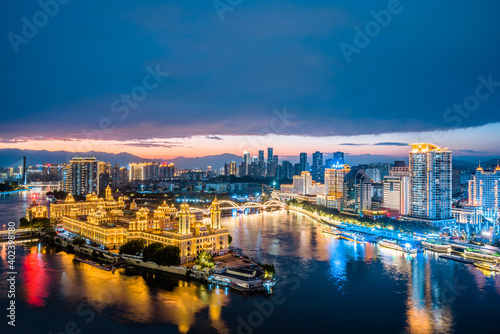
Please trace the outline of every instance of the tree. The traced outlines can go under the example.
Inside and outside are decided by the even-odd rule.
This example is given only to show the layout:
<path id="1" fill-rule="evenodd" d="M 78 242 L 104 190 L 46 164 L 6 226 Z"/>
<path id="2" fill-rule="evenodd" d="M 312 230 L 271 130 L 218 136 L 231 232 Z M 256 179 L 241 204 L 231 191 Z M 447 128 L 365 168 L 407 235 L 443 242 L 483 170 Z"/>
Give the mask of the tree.
<path id="1" fill-rule="evenodd" d="M 228 244 L 229 246 L 232 242 L 232 236 L 230 235 L 228 235 Z"/>
<path id="2" fill-rule="evenodd" d="M 169 245 L 164 247 L 157 251 L 153 259 L 153 262 L 160 266 L 164 266 L 179 265 L 180 263 L 180 249 L 176 246 Z"/>
<path id="3" fill-rule="evenodd" d="M 20 220 L 20 223 L 19 228 L 26 228 L 30 227 L 30 222 L 24 217 L 23 216 Z"/>
<path id="4" fill-rule="evenodd" d="M 195 263 L 203 268 L 212 268 L 214 265 L 215 264 L 213 258 L 211 254 L 204 251 L 200 253 L 199 253 L 195 259 Z"/>
<path id="5" fill-rule="evenodd" d="M 86 240 L 82 237 L 80 236 L 76 236 L 73 240 L 73 244 L 76 246 L 82 246 L 86 244 Z"/>
<path id="6" fill-rule="evenodd" d="M 155 257 L 156 257 L 158 252 L 165 247 L 163 244 L 156 242 L 157 243 L 153 243 L 145 247 L 143 253 L 143 261 L 147 262 L 148 261 L 154 261 Z"/>
<path id="7" fill-rule="evenodd" d="M 135 255 L 143 251 L 144 247 L 145 247 L 145 243 L 143 240 L 137 239 L 131 239 L 121 246 L 119 252 L 120 254 L 124 254 Z"/>

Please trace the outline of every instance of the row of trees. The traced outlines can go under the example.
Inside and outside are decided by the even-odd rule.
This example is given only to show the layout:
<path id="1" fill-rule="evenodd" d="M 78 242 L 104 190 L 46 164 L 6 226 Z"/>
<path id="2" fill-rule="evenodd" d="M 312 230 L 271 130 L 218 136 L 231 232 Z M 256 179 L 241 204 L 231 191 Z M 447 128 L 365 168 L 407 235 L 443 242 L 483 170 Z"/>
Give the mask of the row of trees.
<path id="1" fill-rule="evenodd" d="M 142 258 L 145 262 L 149 261 L 161 266 L 180 265 L 180 250 L 177 246 L 169 245 L 165 246 L 164 244 L 158 243 L 153 243 L 147 246 L 143 240 L 137 239 L 131 239 L 120 247 L 119 253 L 121 254 L 138 255 L 142 254 Z"/>
<path id="2" fill-rule="evenodd" d="M 56 222 L 55 218 L 35 218 L 30 222 L 24 217 L 20 219 L 19 229 L 20 228 L 30 228 L 34 230 L 39 230 L 44 233 L 50 235 L 54 235 L 56 234 L 55 229 Z"/>
<path id="3" fill-rule="evenodd" d="M 439 228 L 430 225 L 425 223 L 407 222 L 399 221 L 389 218 L 382 218 L 376 220 L 364 217 L 356 217 L 341 212 L 333 208 L 329 208 L 325 206 L 306 202 L 300 202 L 294 199 L 287 202 L 291 206 L 297 207 L 311 212 L 323 217 L 346 223 L 358 225 L 370 228 L 384 228 L 389 229 L 403 233 L 435 233 L 439 231 Z"/>

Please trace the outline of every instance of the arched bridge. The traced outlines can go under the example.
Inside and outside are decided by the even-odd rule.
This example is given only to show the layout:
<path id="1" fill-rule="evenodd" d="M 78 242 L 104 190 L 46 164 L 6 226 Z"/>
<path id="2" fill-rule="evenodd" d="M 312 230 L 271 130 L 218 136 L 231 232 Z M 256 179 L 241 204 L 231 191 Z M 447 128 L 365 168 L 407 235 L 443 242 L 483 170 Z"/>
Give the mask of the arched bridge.
<path id="1" fill-rule="evenodd" d="M 266 203 L 254 202 L 246 202 L 242 204 L 227 200 L 220 200 L 219 202 L 221 210 L 234 210 L 232 209 L 242 210 L 256 208 L 265 209 L 271 207 L 279 207 L 283 208 L 287 206 L 285 202 L 278 200 L 275 199 L 264 202 Z M 190 210 L 193 212 L 201 212 L 204 214 L 209 214 L 212 207 L 212 206 L 206 209 L 195 208 L 191 207 Z"/>

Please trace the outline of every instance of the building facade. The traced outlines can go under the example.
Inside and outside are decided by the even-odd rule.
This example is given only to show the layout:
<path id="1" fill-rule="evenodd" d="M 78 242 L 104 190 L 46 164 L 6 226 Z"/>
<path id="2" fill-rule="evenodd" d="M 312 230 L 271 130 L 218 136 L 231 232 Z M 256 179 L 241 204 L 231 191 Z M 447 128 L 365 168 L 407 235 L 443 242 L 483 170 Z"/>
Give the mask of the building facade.
<path id="1" fill-rule="evenodd" d="M 446 220 L 452 218 L 452 154 L 450 150 L 446 148 L 441 148 L 428 143 L 411 144 L 412 148 L 409 154 L 409 216 L 426 221 L 437 223 L 441 220 Z"/>
<path id="2" fill-rule="evenodd" d="M 500 166 L 490 170 L 485 170 L 479 166 L 476 171 L 471 180 L 468 181 L 468 191 L 469 195 L 468 200 L 469 205 L 480 206 L 483 208 L 483 214 L 486 219 L 494 221 L 497 221 L 499 217 L 500 177 Z"/>

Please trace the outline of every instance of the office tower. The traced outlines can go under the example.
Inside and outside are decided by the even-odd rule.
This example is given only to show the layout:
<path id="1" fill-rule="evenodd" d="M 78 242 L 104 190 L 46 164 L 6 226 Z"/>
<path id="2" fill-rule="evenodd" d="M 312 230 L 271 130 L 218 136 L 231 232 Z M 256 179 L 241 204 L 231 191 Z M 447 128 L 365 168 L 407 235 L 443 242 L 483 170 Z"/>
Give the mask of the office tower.
<path id="1" fill-rule="evenodd" d="M 64 171 L 64 176 L 63 180 L 64 184 L 64 190 L 74 195 L 84 195 L 99 191 L 99 179 L 98 168 L 99 162 L 93 157 L 84 158 L 82 157 L 75 157 L 68 164 Z"/>
<path id="2" fill-rule="evenodd" d="M 493 169 L 486 170 L 479 166 L 476 171 L 471 180 L 468 181 L 468 191 L 469 195 L 468 202 L 470 206 L 482 206 L 483 215 L 486 219 L 495 221 L 499 219 L 500 197 L 500 165 Z"/>
<path id="3" fill-rule="evenodd" d="M 267 162 L 270 163 L 272 162 L 273 154 L 274 156 L 273 152 L 273 148 L 268 148 L 267 151 L 268 157 Z"/>
<path id="4" fill-rule="evenodd" d="M 322 152 L 316 151 L 316 152 L 312 154 L 312 171 L 311 169 L 313 180 L 317 182 L 323 182 L 324 178 L 323 154 Z"/>
<path id="5" fill-rule="evenodd" d="M 276 166 L 273 163 L 273 148 L 268 148 L 267 151 L 267 155 L 268 155 L 267 159 L 266 176 L 271 177 L 275 177 L 275 170 Z"/>
<path id="6" fill-rule="evenodd" d="M 337 151 L 339 152 L 333 152 L 333 158 L 334 164 L 339 165 L 341 165 L 345 163 L 344 156 L 344 152 Z"/>
<path id="7" fill-rule="evenodd" d="M 265 159 L 264 150 L 259 150 L 259 158 L 258 162 L 259 164 L 260 176 L 264 177 L 266 173 L 266 166 Z"/>
<path id="8" fill-rule="evenodd" d="M 304 171 L 300 173 L 302 174 L 301 175 L 297 175 L 293 177 L 293 193 L 299 194 L 301 195 L 305 195 L 309 194 L 312 187 L 312 178 L 310 173 L 305 171 Z"/>
<path id="9" fill-rule="evenodd" d="M 344 179 L 342 203 L 342 211 L 345 211 L 357 214 L 361 214 L 363 210 L 370 210 L 372 205 L 372 197 L 373 187 L 370 178 L 363 169 L 357 167 L 352 169 L 345 175 Z"/>
<path id="10" fill-rule="evenodd" d="M 409 176 L 385 176 L 383 182 L 383 208 L 385 209 L 397 211 L 402 215 L 408 215 L 409 191 Z"/>
<path id="11" fill-rule="evenodd" d="M 300 154 L 299 159 L 300 167 L 300 171 L 308 171 L 307 168 L 307 153 L 303 153 L 305 152 L 301 153 Z"/>
<path id="12" fill-rule="evenodd" d="M 249 173 L 249 166 L 251 163 L 251 159 L 250 152 L 244 151 L 243 161 L 244 167 L 243 174 L 241 175 L 248 175 Z"/>
<path id="13" fill-rule="evenodd" d="M 292 162 L 284 160 L 282 163 L 282 178 L 285 179 L 292 179 L 294 174 L 294 166 L 290 163 Z"/>
<path id="14" fill-rule="evenodd" d="M 422 220 L 430 220 L 437 221 L 451 218 L 452 196 L 452 154 L 450 150 L 446 148 L 440 148 L 434 145 L 426 143 L 411 144 L 412 148 L 409 154 L 409 185 L 410 189 L 409 208 L 409 215 L 414 218 L 418 218 Z"/>
<path id="15" fill-rule="evenodd" d="M 343 197 L 343 192 L 344 180 L 345 176 L 350 170 L 350 165 L 344 164 L 333 168 L 329 168 L 325 169 L 324 177 L 325 181 L 325 195 L 338 199 Z"/>
<path id="16" fill-rule="evenodd" d="M 301 173 L 301 167 L 300 163 L 295 163 L 294 166 L 294 175 L 300 175 Z"/>

